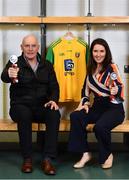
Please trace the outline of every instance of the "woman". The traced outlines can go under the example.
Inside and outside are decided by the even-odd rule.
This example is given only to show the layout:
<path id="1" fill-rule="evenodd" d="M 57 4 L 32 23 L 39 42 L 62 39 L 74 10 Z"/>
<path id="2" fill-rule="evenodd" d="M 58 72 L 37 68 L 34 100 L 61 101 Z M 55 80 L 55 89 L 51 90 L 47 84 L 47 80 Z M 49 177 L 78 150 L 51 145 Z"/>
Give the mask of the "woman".
<path id="1" fill-rule="evenodd" d="M 82 97 L 81 101 L 79 105 L 75 111 L 71 113 L 70 117 L 71 127 L 69 138 L 69 150 L 74 152 L 78 152 L 82 153 L 82 158 L 72 167 L 77 168 L 82 168 L 92 157 L 88 146 L 87 139 L 87 135 L 86 126 L 90 123 L 95 123 L 94 130 L 95 135 L 98 141 L 99 147 L 99 162 L 102 168 L 106 169 L 112 167 L 113 159 L 113 155 L 111 151 L 111 130 L 119 124 L 123 122 L 125 115 L 123 105 L 124 98 L 123 89 L 123 85 L 119 73 L 117 65 L 112 62 L 112 57 L 111 52 L 109 46 L 105 40 L 98 38 L 93 41 L 91 45 L 90 52 L 90 56 L 87 75 L 82 92 Z M 92 106 L 90 105 L 89 96 L 92 91 L 94 97 L 94 101 Z"/>

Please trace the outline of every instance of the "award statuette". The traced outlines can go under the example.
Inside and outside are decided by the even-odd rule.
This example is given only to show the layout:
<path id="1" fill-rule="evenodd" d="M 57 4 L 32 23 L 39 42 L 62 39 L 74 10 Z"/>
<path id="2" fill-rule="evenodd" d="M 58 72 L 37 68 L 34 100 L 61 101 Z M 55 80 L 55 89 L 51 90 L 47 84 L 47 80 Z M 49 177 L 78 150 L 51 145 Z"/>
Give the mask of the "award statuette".
<path id="1" fill-rule="evenodd" d="M 15 55 L 11 55 L 9 61 L 10 59 L 11 64 L 12 62 L 12 67 L 15 68 L 17 68 L 17 64 L 16 64 L 18 60 L 17 56 Z M 18 83 L 18 79 L 17 78 L 13 78 L 13 83 Z"/>
<path id="2" fill-rule="evenodd" d="M 117 78 L 117 74 L 114 72 L 113 71 L 110 75 L 110 86 L 113 87 L 115 85 L 114 82 Z M 114 97 L 112 94 L 110 97 L 113 101 Z"/>
<path id="3" fill-rule="evenodd" d="M 110 75 L 110 80 L 111 78 L 112 82 L 116 80 L 117 78 L 117 74 L 114 72 L 113 71 Z"/>

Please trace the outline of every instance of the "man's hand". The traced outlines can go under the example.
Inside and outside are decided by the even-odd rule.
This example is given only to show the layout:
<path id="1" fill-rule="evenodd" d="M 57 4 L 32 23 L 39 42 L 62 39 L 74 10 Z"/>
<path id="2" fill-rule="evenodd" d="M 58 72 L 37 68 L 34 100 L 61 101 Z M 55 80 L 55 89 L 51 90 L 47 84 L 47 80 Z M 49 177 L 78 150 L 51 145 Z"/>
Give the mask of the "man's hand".
<path id="1" fill-rule="evenodd" d="M 14 64 L 13 66 L 8 69 L 8 74 L 10 78 L 15 79 L 16 79 L 18 75 L 19 69 L 17 66 L 17 64 Z M 14 65 L 15 65 L 15 66 L 14 67 Z"/>
<path id="2" fill-rule="evenodd" d="M 58 110 L 59 108 L 57 104 L 55 103 L 57 102 L 51 101 L 50 101 L 43 106 L 45 107 L 50 107 L 50 109 Z"/>

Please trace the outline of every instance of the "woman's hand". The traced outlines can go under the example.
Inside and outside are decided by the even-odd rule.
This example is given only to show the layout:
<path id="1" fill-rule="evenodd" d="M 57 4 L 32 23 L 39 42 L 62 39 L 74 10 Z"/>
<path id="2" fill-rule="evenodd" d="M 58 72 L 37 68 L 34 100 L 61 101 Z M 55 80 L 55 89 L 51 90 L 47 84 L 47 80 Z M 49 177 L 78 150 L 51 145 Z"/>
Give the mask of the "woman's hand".
<path id="1" fill-rule="evenodd" d="M 86 104 L 83 105 L 79 104 L 79 105 L 75 110 L 75 111 L 79 111 L 83 109 L 86 111 L 87 114 L 89 111 L 89 106 Z"/>
<path id="2" fill-rule="evenodd" d="M 110 90 L 110 94 L 112 95 L 116 95 L 118 92 L 118 86 L 113 86 L 115 87 L 111 87 Z"/>
<path id="3" fill-rule="evenodd" d="M 89 111 L 89 106 L 86 104 L 84 104 L 84 108 L 87 114 Z"/>

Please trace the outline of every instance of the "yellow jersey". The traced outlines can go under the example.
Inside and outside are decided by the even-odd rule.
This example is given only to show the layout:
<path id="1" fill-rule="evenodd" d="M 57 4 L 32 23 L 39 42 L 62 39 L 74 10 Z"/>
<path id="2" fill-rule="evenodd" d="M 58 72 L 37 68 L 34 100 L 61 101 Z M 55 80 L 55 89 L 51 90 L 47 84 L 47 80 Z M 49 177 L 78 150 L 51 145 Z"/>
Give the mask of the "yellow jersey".
<path id="1" fill-rule="evenodd" d="M 59 101 L 62 102 L 72 101 L 76 102 L 80 101 L 81 97 L 81 92 L 86 75 L 86 67 L 88 56 L 88 46 L 86 42 L 80 38 L 74 38 L 71 40 L 66 40 L 65 38 L 61 38 L 51 44 L 48 48 L 47 54 L 46 56 L 46 60 L 50 61 L 54 66 L 54 67 L 59 85 L 60 89 L 60 96 Z"/>

